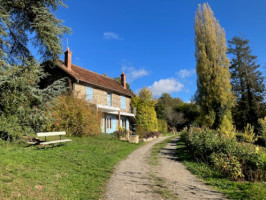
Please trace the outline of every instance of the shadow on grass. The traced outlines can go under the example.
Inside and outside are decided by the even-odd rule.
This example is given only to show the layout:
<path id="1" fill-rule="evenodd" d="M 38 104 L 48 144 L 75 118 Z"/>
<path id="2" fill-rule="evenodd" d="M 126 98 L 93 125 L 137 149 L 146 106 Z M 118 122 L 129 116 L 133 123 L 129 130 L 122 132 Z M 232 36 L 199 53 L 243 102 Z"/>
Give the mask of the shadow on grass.
<path id="1" fill-rule="evenodd" d="M 229 197 L 231 199 L 252 199 L 261 200 L 265 199 L 266 193 L 266 184 L 264 183 L 242 182 L 232 181 L 225 178 L 222 174 L 215 170 L 210 166 L 205 163 L 195 161 L 192 155 L 188 150 L 183 140 L 181 139 L 177 141 L 177 148 L 175 154 L 177 160 L 181 162 L 186 166 L 188 170 L 199 177 L 204 180 L 207 184 L 212 186 Z"/>

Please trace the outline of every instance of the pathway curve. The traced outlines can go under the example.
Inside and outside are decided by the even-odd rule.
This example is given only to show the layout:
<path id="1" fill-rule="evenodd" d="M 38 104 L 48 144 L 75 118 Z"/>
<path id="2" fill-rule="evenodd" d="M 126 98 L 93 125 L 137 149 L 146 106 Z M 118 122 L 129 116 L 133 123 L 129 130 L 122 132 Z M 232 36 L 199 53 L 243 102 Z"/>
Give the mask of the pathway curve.
<path id="1" fill-rule="evenodd" d="M 150 142 L 131 153 L 126 160 L 119 163 L 109 181 L 104 199 L 109 200 L 156 200 L 165 199 L 154 190 L 154 176 L 150 176 L 151 172 L 155 174 L 155 176 L 164 180 L 164 185 L 175 195 L 174 199 L 220 199 L 224 199 L 221 194 L 211 189 L 203 183 L 196 177 L 189 172 L 182 164 L 177 161 L 173 154 L 176 148 L 176 138 L 171 142 L 162 150 L 160 158 L 160 164 L 157 166 L 151 166 L 147 163 L 147 159 L 154 144 L 159 143 L 168 137 L 161 137 Z"/>
<path id="2" fill-rule="evenodd" d="M 157 176 L 164 179 L 166 183 L 166 187 L 174 193 L 179 200 L 184 200 L 215 199 L 226 199 L 222 194 L 214 190 L 208 186 L 200 180 L 194 175 L 190 173 L 182 163 L 178 162 L 178 157 L 177 159 L 176 154 L 177 142 L 178 138 L 175 138 L 170 142 L 162 149 L 161 154 L 160 164 L 156 171 Z"/>

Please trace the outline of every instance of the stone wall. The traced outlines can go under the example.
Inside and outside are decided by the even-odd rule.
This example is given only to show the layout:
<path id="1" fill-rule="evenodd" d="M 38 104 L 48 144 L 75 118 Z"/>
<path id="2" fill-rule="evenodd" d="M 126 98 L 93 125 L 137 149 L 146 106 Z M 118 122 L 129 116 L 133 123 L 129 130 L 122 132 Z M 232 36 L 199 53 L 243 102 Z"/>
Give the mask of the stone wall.
<path id="1" fill-rule="evenodd" d="M 126 112 L 131 113 L 131 98 L 127 97 L 126 98 L 126 109 L 121 109 L 122 112 Z M 120 105 L 119 107 L 121 107 Z"/>
<path id="2" fill-rule="evenodd" d="M 112 93 L 112 106 L 117 107 L 121 107 L 121 99 L 120 95 L 118 95 L 114 93 Z"/>
<path id="3" fill-rule="evenodd" d="M 107 105 L 107 92 L 103 90 L 99 89 L 93 88 L 93 103 L 97 104 L 106 105 Z"/>
<path id="4" fill-rule="evenodd" d="M 83 98 L 83 100 L 86 96 L 86 86 L 79 84 L 74 83 L 74 87 L 73 85 L 75 93 L 76 94 L 78 98 Z"/>
<path id="5" fill-rule="evenodd" d="M 101 89 L 95 88 L 93 88 L 93 98 L 92 103 L 96 104 L 107 105 L 107 91 Z M 76 94 L 77 94 L 79 98 L 86 98 L 86 86 L 81 84 L 74 83 L 74 90 Z M 121 108 L 121 96 L 117 94 L 113 93 L 112 94 L 112 106 Z M 121 109 L 122 112 L 131 112 L 131 98 L 127 97 L 126 98 L 126 109 Z"/>

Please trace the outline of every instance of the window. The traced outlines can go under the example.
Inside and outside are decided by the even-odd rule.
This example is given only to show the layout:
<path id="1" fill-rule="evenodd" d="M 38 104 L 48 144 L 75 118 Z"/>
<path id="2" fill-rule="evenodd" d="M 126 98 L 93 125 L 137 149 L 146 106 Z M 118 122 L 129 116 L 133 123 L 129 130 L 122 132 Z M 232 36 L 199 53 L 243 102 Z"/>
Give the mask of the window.
<path id="1" fill-rule="evenodd" d="M 107 92 L 107 106 L 112 106 L 112 93 L 111 92 Z"/>
<path id="2" fill-rule="evenodd" d="M 92 103 L 93 97 L 93 88 L 87 86 L 86 89 L 86 99 L 87 101 L 91 101 Z"/>
<path id="3" fill-rule="evenodd" d="M 126 98 L 123 96 L 121 96 L 121 107 L 122 109 L 126 109 Z"/>

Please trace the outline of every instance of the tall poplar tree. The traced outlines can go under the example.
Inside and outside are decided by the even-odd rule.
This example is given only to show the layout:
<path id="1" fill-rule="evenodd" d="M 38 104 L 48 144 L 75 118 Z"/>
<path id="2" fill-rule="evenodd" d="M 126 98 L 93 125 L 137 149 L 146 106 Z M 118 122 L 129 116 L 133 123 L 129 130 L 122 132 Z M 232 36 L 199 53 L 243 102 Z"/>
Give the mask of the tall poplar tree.
<path id="1" fill-rule="evenodd" d="M 234 97 L 231 91 L 229 64 L 229 60 L 226 54 L 227 48 L 224 30 L 214 16 L 213 12 L 208 4 L 204 3 L 203 6 L 199 5 L 195 17 L 195 23 L 194 27 L 195 31 L 195 42 L 196 50 L 195 55 L 196 59 L 197 85 L 196 101 L 200 105 L 201 111 L 201 121 L 202 125 L 210 127 L 210 128 L 219 129 L 226 134 L 230 134 L 233 128 L 232 121 L 231 109 L 234 103 Z"/>
<path id="2" fill-rule="evenodd" d="M 234 92 L 237 98 L 237 103 L 233 111 L 233 117 L 235 122 L 238 129 L 243 130 L 247 123 L 252 124 L 258 131 L 258 120 L 260 117 L 263 118 L 264 102 L 265 91 L 264 78 L 261 72 L 257 69 L 260 67 L 256 62 L 256 56 L 252 55 L 251 50 L 249 44 L 249 40 L 245 39 L 240 36 L 235 36 L 229 42 L 229 46 L 228 53 L 232 55 L 231 66 L 230 65 L 231 76 L 231 80 Z"/>

